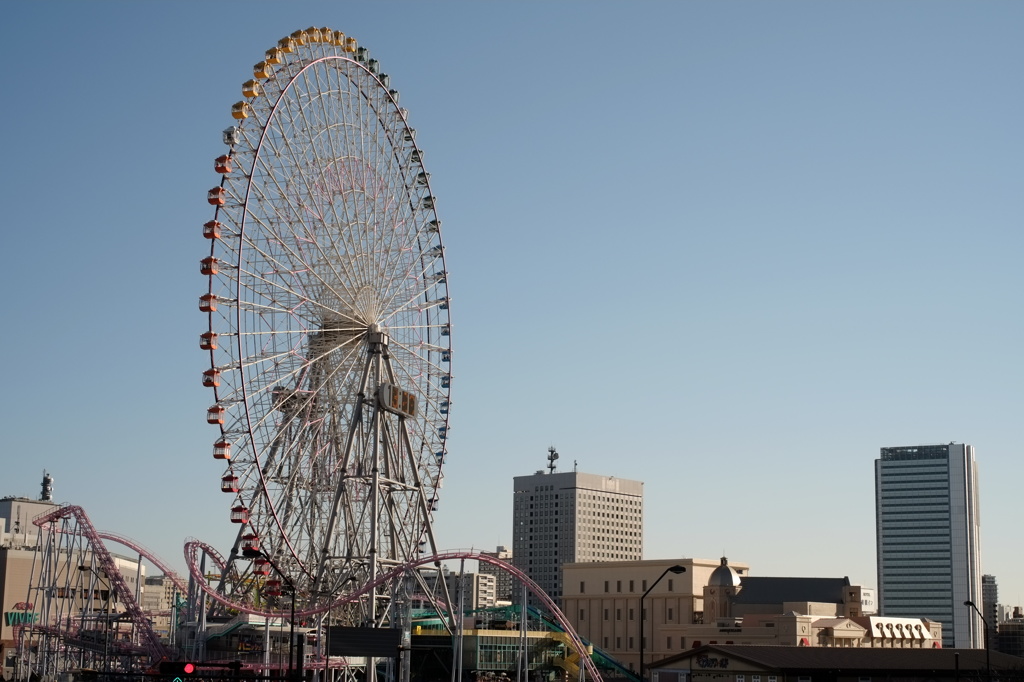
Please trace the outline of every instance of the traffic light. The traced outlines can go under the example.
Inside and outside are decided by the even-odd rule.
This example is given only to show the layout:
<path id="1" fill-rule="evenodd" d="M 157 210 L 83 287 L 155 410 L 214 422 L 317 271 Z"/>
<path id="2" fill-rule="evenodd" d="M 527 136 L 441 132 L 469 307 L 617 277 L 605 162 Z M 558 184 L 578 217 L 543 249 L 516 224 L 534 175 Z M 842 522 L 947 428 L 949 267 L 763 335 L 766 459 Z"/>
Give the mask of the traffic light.
<path id="1" fill-rule="evenodd" d="M 159 665 L 159 672 L 163 675 L 171 675 L 181 677 L 191 675 L 196 672 L 197 668 L 196 663 L 181 661 L 162 661 Z"/>

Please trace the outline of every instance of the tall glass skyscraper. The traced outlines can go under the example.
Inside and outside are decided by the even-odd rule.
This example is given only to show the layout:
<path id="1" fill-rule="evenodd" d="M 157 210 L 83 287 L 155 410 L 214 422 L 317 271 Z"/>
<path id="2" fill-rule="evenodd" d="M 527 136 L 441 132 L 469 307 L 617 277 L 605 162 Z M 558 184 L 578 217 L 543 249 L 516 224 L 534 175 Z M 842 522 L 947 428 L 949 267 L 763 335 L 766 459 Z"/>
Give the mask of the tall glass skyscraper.
<path id="1" fill-rule="evenodd" d="M 880 615 L 928 618 L 943 623 L 943 646 L 962 648 L 983 647 L 983 625 L 973 609 L 963 603 L 969 599 L 982 609 L 977 470 L 973 446 L 951 443 L 947 445 L 933 445 L 881 448 L 881 456 L 875 463 L 878 596 Z"/>

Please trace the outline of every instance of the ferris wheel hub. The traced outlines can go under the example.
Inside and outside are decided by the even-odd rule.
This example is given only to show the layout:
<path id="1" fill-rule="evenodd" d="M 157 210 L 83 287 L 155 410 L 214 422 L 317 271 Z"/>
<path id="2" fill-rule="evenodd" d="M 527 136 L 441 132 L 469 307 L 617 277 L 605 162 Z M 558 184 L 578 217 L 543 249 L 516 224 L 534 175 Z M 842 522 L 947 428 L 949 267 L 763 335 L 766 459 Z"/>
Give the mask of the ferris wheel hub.
<path id="1" fill-rule="evenodd" d="M 386 348 L 389 342 L 389 337 L 387 333 L 381 330 L 380 326 L 376 324 L 372 324 L 368 326 L 367 339 L 369 344 L 372 349 L 378 346 Z"/>

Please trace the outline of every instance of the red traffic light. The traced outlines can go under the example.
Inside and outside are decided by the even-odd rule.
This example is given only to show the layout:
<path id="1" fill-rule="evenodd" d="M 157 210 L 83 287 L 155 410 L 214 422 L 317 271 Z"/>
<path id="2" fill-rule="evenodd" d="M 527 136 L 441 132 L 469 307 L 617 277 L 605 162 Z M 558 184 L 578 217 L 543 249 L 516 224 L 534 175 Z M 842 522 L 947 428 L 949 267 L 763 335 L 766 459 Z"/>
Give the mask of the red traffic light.
<path id="1" fill-rule="evenodd" d="M 196 664 L 191 662 L 177 661 L 162 661 L 159 665 L 159 672 L 163 675 L 172 675 L 177 676 L 186 675 L 190 675 L 196 672 L 197 668 Z"/>

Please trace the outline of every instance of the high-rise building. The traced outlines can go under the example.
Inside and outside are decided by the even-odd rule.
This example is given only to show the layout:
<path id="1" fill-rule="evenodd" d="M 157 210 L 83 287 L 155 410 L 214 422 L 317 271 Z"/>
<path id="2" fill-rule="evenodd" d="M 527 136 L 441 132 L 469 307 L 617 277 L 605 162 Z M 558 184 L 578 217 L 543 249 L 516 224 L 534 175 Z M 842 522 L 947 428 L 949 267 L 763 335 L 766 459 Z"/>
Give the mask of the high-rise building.
<path id="1" fill-rule="evenodd" d="M 506 602 L 511 604 L 512 598 L 512 590 L 513 582 L 512 575 L 494 565 L 481 561 L 479 564 L 479 572 L 483 574 L 492 575 L 495 577 L 495 593 L 496 601 L 499 605 Z M 480 553 L 486 555 L 511 563 L 512 561 L 512 552 L 505 547 L 498 545 L 495 552 L 488 552 L 484 551 Z"/>
<path id="2" fill-rule="evenodd" d="M 562 594 L 562 564 L 574 562 L 636 561 L 642 559 L 643 541 L 643 483 L 615 477 L 576 472 L 555 473 L 552 461 L 549 472 L 539 471 L 532 476 L 514 477 L 513 530 L 513 562 L 558 603 Z"/>
<path id="3" fill-rule="evenodd" d="M 983 624 L 974 609 L 964 604 L 969 600 L 981 608 L 982 602 L 979 531 L 977 470 L 973 446 L 951 443 L 947 445 L 932 445 L 882 448 L 880 457 L 875 463 L 877 570 L 879 608 L 882 616 L 923 617 L 943 623 L 943 646 L 959 648 L 979 648 L 983 646 Z"/>
<path id="4" fill-rule="evenodd" d="M 989 642 L 991 646 L 996 642 L 998 635 L 998 625 L 1001 620 L 999 616 L 998 591 L 997 581 L 995 575 L 982 575 L 982 603 L 980 604 L 982 612 L 987 622 Z"/>

